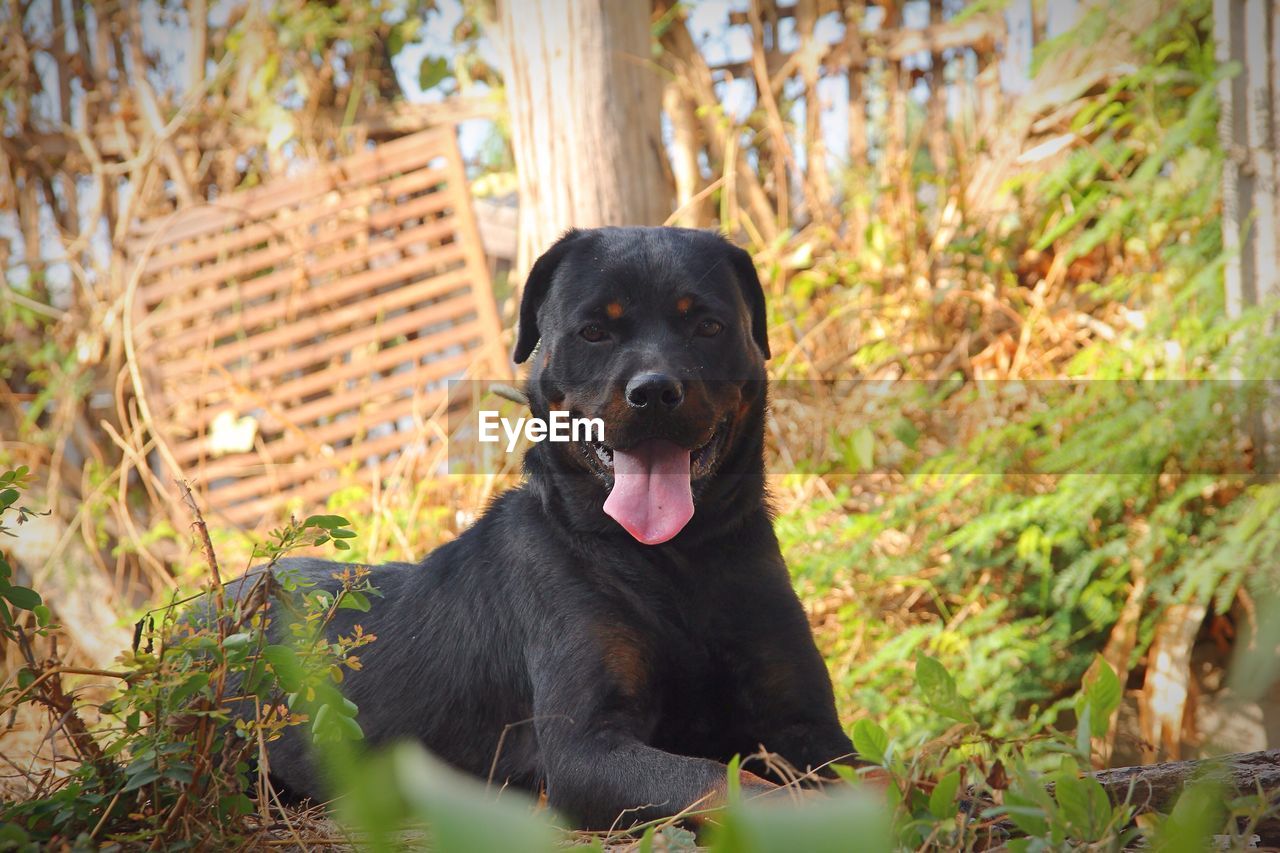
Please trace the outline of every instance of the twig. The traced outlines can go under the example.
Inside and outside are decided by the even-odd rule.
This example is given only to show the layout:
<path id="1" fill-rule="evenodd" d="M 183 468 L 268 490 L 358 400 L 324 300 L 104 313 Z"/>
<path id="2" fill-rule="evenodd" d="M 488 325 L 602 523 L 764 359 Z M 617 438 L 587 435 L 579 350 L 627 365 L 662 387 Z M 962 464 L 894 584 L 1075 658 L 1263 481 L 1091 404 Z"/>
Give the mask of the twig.
<path id="1" fill-rule="evenodd" d="M 55 667 L 44 671 L 27 686 L 0 706 L 0 712 L 17 706 L 25 696 L 46 681 L 56 676 L 67 674 L 88 675 L 127 680 L 131 677 L 132 673 L 74 667 Z"/>
<path id="2" fill-rule="evenodd" d="M 670 226 L 677 222 L 687 213 L 696 207 L 699 203 L 725 184 L 727 176 L 722 174 L 711 182 L 705 187 L 692 196 L 675 210 L 664 222 L 663 226 Z"/>
<path id="3" fill-rule="evenodd" d="M 224 605 L 224 590 L 215 552 L 208 532 L 208 528 L 188 483 L 184 480 L 175 480 L 179 487 L 184 501 L 194 517 L 194 524 L 199 535 L 201 547 L 213 581 L 216 606 L 220 615 Z"/>
<path id="4" fill-rule="evenodd" d="M 98 821 L 95 825 L 89 836 L 90 840 L 95 838 L 106 822 L 121 795 L 123 789 L 118 789 L 114 795 Z"/>
<path id="5" fill-rule="evenodd" d="M 507 734 L 511 729 L 541 720 L 554 719 L 564 719 L 571 723 L 573 722 L 572 718 L 566 715 L 561 715 L 536 716 L 505 725 L 497 743 L 485 787 L 491 787 L 496 773 L 497 767 Z"/>

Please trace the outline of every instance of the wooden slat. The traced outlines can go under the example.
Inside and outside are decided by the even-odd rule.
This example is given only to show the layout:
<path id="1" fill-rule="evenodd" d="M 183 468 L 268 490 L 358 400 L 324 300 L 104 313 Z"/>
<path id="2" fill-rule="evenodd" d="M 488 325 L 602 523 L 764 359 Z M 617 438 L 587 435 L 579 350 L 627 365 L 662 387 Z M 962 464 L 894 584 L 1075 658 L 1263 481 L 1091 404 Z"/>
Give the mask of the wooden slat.
<path id="1" fill-rule="evenodd" d="M 153 307 L 166 297 L 184 296 L 203 287 L 222 285 L 232 279 L 249 277 L 260 271 L 297 258 L 298 247 L 288 243 L 278 243 L 221 265 L 172 274 L 150 284 L 142 290 L 142 300 L 146 306 Z M 299 240 L 319 251 L 330 246 L 399 226 L 408 219 L 443 212 L 453 200 L 438 192 L 372 215 L 367 222 L 354 222 L 335 229 L 318 240 L 309 241 L 299 234 Z"/>
<path id="2" fill-rule="evenodd" d="M 173 267 L 204 262 L 304 229 L 324 220 L 340 220 L 374 204 L 392 202 L 404 195 L 415 195 L 440 183 L 445 176 L 443 170 L 424 168 L 369 189 L 341 194 L 328 192 L 317 195 L 308 206 L 290 210 L 267 221 L 217 233 L 194 242 L 177 244 L 172 251 L 156 251 L 144 262 L 144 274 L 157 274 Z M 451 200 L 452 194 L 433 192 L 429 195 L 443 195 Z"/>
<path id="3" fill-rule="evenodd" d="M 447 332 L 381 350 L 375 355 L 351 361 L 274 385 L 267 383 L 251 397 L 240 396 L 231 400 L 213 402 L 197 411 L 193 418 L 184 418 L 184 425 L 195 431 L 207 426 L 223 411 L 231 411 L 238 416 L 264 408 L 269 414 L 259 427 L 266 432 L 283 427 L 274 421 L 272 402 L 300 400 L 323 391 L 336 388 L 358 377 L 390 370 L 405 364 L 418 364 L 434 354 L 441 360 L 452 358 L 442 354 L 445 349 L 473 345 L 482 338 L 474 323 L 459 323 Z M 293 423 L 299 416 L 295 409 L 288 414 Z M 341 399 L 342 395 L 335 394 L 325 399 Z"/>
<path id="4" fill-rule="evenodd" d="M 312 474 L 318 469 L 337 470 L 353 461 L 374 457 L 400 449 L 406 442 L 406 435 L 400 431 L 374 439 L 365 439 L 327 454 L 316 453 L 314 458 L 296 461 L 285 459 L 272 461 L 269 465 L 269 472 L 261 476 L 242 480 L 217 489 L 218 500 L 225 505 L 260 493 L 263 478 L 270 481 L 277 487 L 291 485 Z M 429 418 L 444 399 L 444 392 L 440 392 L 437 399 L 429 397 L 407 400 L 393 407 L 397 419 L 420 413 Z M 363 421 L 364 430 L 354 431 L 352 435 L 361 435 L 376 427 L 391 424 L 393 419 L 389 417 Z"/>
<path id="5" fill-rule="evenodd" d="M 497 346 L 501 330 L 453 131 L 419 133 L 289 180 L 276 182 L 136 228 L 129 246 L 139 279 L 133 307 L 138 346 L 157 430 L 184 475 L 197 481 L 212 516 L 255 525 L 292 497 L 312 509 L 347 479 L 340 469 L 356 462 L 367 479 L 402 466 L 387 457 L 441 435 L 420 425 L 447 401 L 443 381 L 479 369 L 491 376 L 505 376 L 508 364 Z M 256 449 L 209 459 L 209 433 L 220 412 L 258 417 Z M 370 429 L 392 431 L 368 440 Z"/>
<path id="6" fill-rule="evenodd" d="M 347 160 L 305 175 L 273 182 L 212 203 L 205 203 L 161 219 L 156 230 L 162 230 L 154 245 L 163 246 L 194 239 L 206 234 L 240 226 L 251 220 L 265 218 L 275 211 L 330 192 L 351 190 L 419 167 L 436 157 L 443 156 L 449 146 L 456 146 L 449 131 L 430 131 L 380 146 L 375 150 L 355 155 Z M 126 244 L 129 251 L 139 254 L 155 235 L 155 231 L 143 227 L 133 229 L 139 236 Z"/>
<path id="7" fill-rule="evenodd" d="M 284 436 L 273 440 L 267 450 L 269 456 L 283 460 L 310 448 L 314 449 L 349 438 L 359 430 L 351 429 L 349 420 L 336 420 L 326 424 L 315 424 L 316 419 L 336 417 L 345 414 L 363 414 L 369 405 L 383 405 L 386 395 L 400 395 L 416 386 L 423 387 L 461 374 L 471 361 L 472 353 L 465 352 L 436 363 L 375 383 L 376 393 L 361 396 L 357 406 L 344 393 L 327 396 L 290 410 L 285 414 L 289 424 L 260 420 L 260 430 L 268 433 L 281 432 Z M 219 458 L 216 463 L 208 463 L 213 472 L 209 476 L 223 476 L 232 472 L 254 454 L 244 456 L 227 456 Z M 202 443 L 191 442 L 186 445 L 183 453 L 177 456 L 180 462 L 192 461 L 207 455 Z M 349 429 L 334 429 L 345 425 Z"/>
<path id="8" fill-rule="evenodd" d="M 209 342 L 240 332 L 248 332 L 247 321 L 256 327 L 319 310 L 369 291 L 379 286 L 371 283 L 379 279 L 378 273 L 391 269 L 418 271 L 424 268 L 444 267 L 463 261 L 465 257 L 463 248 L 449 246 L 421 256 L 414 256 L 398 265 L 357 274 L 311 289 L 296 297 L 253 306 L 248 316 L 241 312 L 224 314 L 198 326 L 199 338 Z M 372 252 L 362 252 L 338 259 L 337 263 L 317 267 L 306 276 L 310 279 L 362 262 L 365 267 L 370 260 L 388 251 L 388 247 L 381 246 Z M 181 352 L 191 344 L 184 338 L 171 338 L 155 345 L 154 351 L 157 356 Z M 297 279 L 297 272 L 289 270 L 280 272 L 280 285 Z M 388 283 L 410 278 L 412 273 L 391 275 Z M 413 229 L 422 233 L 432 229 Z M 166 317 L 166 323 L 172 323 L 174 319 Z"/>
<path id="9" fill-rule="evenodd" d="M 460 228 L 476 238 L 462 243 L 468 253 L 468 264 L 471 269 L 487 269 L 487 263 L 470 199 L 469 194 L 464 194 L 456 210 L 456 215 L 460 223 Z M 472 292 L 477 298 L 476 305 L 483 324 L 492 331 L 492 339 L 496 342 L 501 331 L 501 322 L 497 312 L 497 307 L 490 291 L 482 296 L 477 290 Z M 447 154 L 448 169 L 454 186 L 466 186 L 465 166 L 456 145 L 449 147 Z"/>
<path id="10" fill-rule="evenodd" d="M 418 414 L 428 417 L 436 410 L 429 395 L 414 395 L 377 408 L 374 414 L 367 410 L 323 427 L 312 428 L 285 441 L 277 440 L 253 460 L 247 459 L 222 459 L 208 462 L 199 469 L 207 482 L 242 472 L 245 467 L 266 467 L 272 470 L 314 463 L 329 468 L 336 454 L 324 450 L 342 445 L 369 453 L 360 439 L 376 428 L 391 428 L 393 433 L 398 432 L 397 421 Z M 242 481 L 219 489 L 219 500 L 235 502 L 253 491 Z"/>
<path id="11" fill-rule="evenodd" d="M 245 385 L 262 382 L 280 374 L 304 369 L 346 352 L 381 345 L 397 337 L 419 331 L 424 325 L 421 314 L 414 312 L 388 321 L 352 331 L 301 351 L 259 362 L 246 369 L 202 375 L 194 384 L 186 383 L 190 396 L 202 396 L 216 393 L 235 385 Z M 470 307 L 465 299 L 460 297 L 434 307 L 438 322 L 461 317 L 470 312 Z M 473 338 L 481 337 L 479 328 L 470 327 L 467 334 Z"/>
<path id="12" fill-rule="evenodd" d="M 280 479 L 264 476 L 256 479 L 254 499 L 228 507 L 223 515 L 233 523 L 255 527 L 262 526 L 280 506 L 283 500 L 278 494 L 284 489 L 290 498 L 297 497 L 307 506 L 321 508 L 325 499 L 341 488 L 351 485 L 351 478 L 338 471 L 324 468 L 304 473 L 298 478 L 289 477 Z M 371 448 L 377 455 L 411 449 L 425 458 L 438 444 L 433 433 L 420 429 L 413 436 L 393 436 L 365 443 L 361 449 L 364 453 L 356 453 L 345 464 L 362 459 Z M 376 468 L 360 466 L 355 476 L 364 484 L 370 484 L 375 476 L 381 476 L 383 469 L 390 467 L 385 461 Z"/>
<path id="13" fill-rule="evenodd" d="M 170 375 L 200 372 L 210 364 L 226 366 L 251 355 L 293 346 L 304 347 L 313 339 L 348 327 L 376 321 L 379 315 L 402 308 L 408 308 L 444 294 L 469 281 L 468 269 L 456 269 L 440 275 L 418 280 L 374 297 L 362 303 L 344 305 L 329 312 L 298 318 L 284 326 L 257 333 L 224 345 L 214 347 L 200 356 L 178 359 L 163 368 Z M 366 283 L 372 288 L 405 280 L 422 271 L 422 264 L 415 259 L 363 274 Z"/>

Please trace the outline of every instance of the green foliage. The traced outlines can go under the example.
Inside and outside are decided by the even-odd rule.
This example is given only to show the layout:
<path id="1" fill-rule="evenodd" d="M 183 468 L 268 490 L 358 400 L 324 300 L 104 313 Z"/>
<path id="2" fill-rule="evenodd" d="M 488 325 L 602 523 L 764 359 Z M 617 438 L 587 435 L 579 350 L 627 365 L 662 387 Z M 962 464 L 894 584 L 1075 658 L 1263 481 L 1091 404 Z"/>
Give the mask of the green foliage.
<path id="1" fill-rule="evenodd" d="M 1122 699 L 1122 686 L 1114 669 L 1099 655 L 1084 682 L 1084 688 L 1078 696 L 1075 704 L 1080 729 L 1089 736 L 1100 738 L 1106 735 L 1110 727 L 1111 717 L 1119 707 Z"/>
<path id="2" fill-rule="evenodd" d="M 66 843 L 86 834 L 124 844 L 216 838 L 232 843 L 247 832 L 244 819 L 256 809 L 249 797 L 258 782 L 250 764 L 261 743 L 275 738 L 288 726 L 307 724 L 315 743 L 348 743 L 362 739 L 357 708 L 339 691 L 345 670 L 360 666 L 355 651 L 375 639 L 356 627 L 352 635 L 330 640 L 323 630 L 340 607 L 368 611 L 374 590 L 362 568 L 343 569 L 335 593 L 319 589 L 275 565 L 281 556 L 300 545 L 345 544 L 353 535 L 343 517 L 324 515 L 286 526 L 256 552 L 276 574 L 258 572 L 246 593 L 233 601 L 216 582 L 197 616 L 179 619 L 178 601 L 146 615 L 138 627 L 135 646 L 120 658 L 119 691 L 96 707 L 98 723 L 91 729 L 82 720 L 88 705 L 76 702 L 62 680 L 67 677 L 53 662 L 36 660 L 28 630 L 8 607 L 32 611 L 37 635 L 48 632 L 50 613 L 33 590 L 12 584 L 10 564 L 0 556 L 5 639 L 16 641 L 27 665 L 0 691 L 0 704 L 7 708 L 31 703 L 73 721 L 71 743 L 83 761 L 57 784 L 26 801 L 0 805 L 0 821 L 16 843 Z M 19 512 L 19 524 L 31 511 L 14 507 L 28 472 L 20 469 L 0 474 L 0 520 L 6 511 Z M 272 596 L 293 593 L 295 600 L 285 634 L 268 639 Z"/>
<path id="3" fill-rule="evenodd" d="M 919 652 L 916 657 L 916 683 L 930 708 L 945 717 L 962 722 L 969 722 L 972 717 L 965 702 L 960 697 L 954 680 L 939 661 Z"/>
<path id="4" fill-rule="evenodd" d="M 778 523 L 778 533 L 798 587 L 814 608 L 833 615 L 818 638 L 832 667 L 846 719 L 870 715 L 909 740 L 936 736 L 966 713 L 993 736 L 1043 735 L 1072 706 L 1094 736 L 1106 732 L 1120 697 L 1115 672 L 1098 668 L 1079 703 L 1069 696 L 1124 618 L 1123 606 L 1136 587 L 1137 642 L 1122 669 L 1138 664 L 1166 607 L 1195 601 L 1225 612 L 1242 588 L 1259 597 L 1275 586 L 1280 552 L 1280 484 L 1250 481 L 1248 424 L 1269 387 L 1233 379 L 1279 376 L 1280 350 L 1267 325 L 1277 305 L 1229 317 L 1225 307 L 1218 174 L 1223 158 L 1216 136 L 1216 85 L 1226 72 L 1214 63 L 1209 1 L 1186 0 L 1132 38 L 1139 61 L 1100 92 L 1085 96 L 1070 121 L 1077 142 L 1043 170 L 1026 169 L 1009 188 L 1021 202 L 994 233 L 961 234 L 953 248 L 981 263 L 981 278 L 1001 283 L 1001 300 L 1028 326 L 1034 322 L 1030 285 L 1021 285 L 1015 259 L 1026 250 L 1044 253 L 1062 267 L 1101 257 L 1100 274 L 1055 298 L 1072 304 L 1109 306 L 1110 331 L 1079 348 L 1063 367 L 1076 381 L 898 383 L 903 389 L 830 453 L 817 472 L 848 478 L 828 499 L 809 499 Z M 849 266 L 794 277 L 796 290 L 861 288 L 867 261 L 835 261 Z M 873 497 L 857 478 L 869 473 L 853 437 L 888 477 L 875 481 Z M 1087 15 L 1078 32 L 1103 31 L 1114 9 L 1103 4 Z M 858 355 L 868 365 L 894 359 L 899 350 L 889 341 Z M 909 691 L 911 658 L 920 692 Z M 963 421 L 969 412 L 991 412 L 983 420 Z M 955 679 L 954 695 L 939 670 Z"/>
<path id="5" fill-rule="evenodd" d="M 1203 779 L 1187 787 L 1179 797 L 1169 815 L 1154 819 L 1150 842 L 1152 850 L 1162 853 L 1198 853 L 1206 848 L 1206 841 L 1222 827 L 1226 813 L 1224 792 L 1221 786 L 1208 779 Z"/>
<path id="6" fill-rule="evenodd" d="M 764 802 L 731 797 L 728 805 L 719 819 L 711 846 L 714 853 L 786 853 L 797 850 L 838 853 L 849 850 L 852 839 L 856 839 L 856 849 L 870 853 L 893 850 L 890 815 L 874 795 L 862 788 L 854 787 L 844 791 L 798 804 Z"/>
<path id="7" fill-rule="evenodd" d="M 30 612 L 36 620 L 36 635 L 47 635 L 51 627 L 51 613 L 36 590 L 14 583 L 14 570 L 4 553 L 0 550 L 0 638 L 6 642 L 23 643 L 27 639 L 19 623 L 22 611 Z M 24 465 L 16 469 L 0 472 L 0 535 L 11 537 L 17 535 L 5 523 L 6 513 L 16 513 L 16 524 L 21 525 L 36 513 L 17 503 L 30 479 L 30 472 Z M 17 687 L 19 691 L 27 689 L 35 677 L 29 668 L 18 672 Z M 7 697 L 8 689 L 0 689 L 0 701 Z"/>

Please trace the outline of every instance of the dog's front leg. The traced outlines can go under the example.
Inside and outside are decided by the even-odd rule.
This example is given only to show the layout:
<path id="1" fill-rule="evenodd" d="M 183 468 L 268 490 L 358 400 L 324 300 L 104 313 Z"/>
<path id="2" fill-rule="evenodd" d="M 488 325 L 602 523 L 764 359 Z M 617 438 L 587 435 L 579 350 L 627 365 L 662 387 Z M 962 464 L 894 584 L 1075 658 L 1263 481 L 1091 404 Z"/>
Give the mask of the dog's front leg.
<path id="1" fill-rule="evenodd" d="M 732 662 L 737 689 L 734 704 L 744 751 L 762 748 L 778 755 L 799 772 L 814 771 L 821 777 L 833 778 L 832 763 L 857 763 L 853 747 L 838 718 L 831 680 L 825 663 L 815 643 L 804 609 L 790 586 L 789 576 L 774 546 L 773 555 L 758 573 L 741 573 L 744 589 L 738 593 L 740 620 L 734 623 L 734 634 L 726 640 L 725 657 Z"/>
<path id="2" fill-rule="evenodd" d="M 727 766 L 711 760 L 677 755 L 648 746 L 625 732 L 598 729 L 592 731 L 570 726 L 562 727 L 539 727 L 546 774 L 548 804 L 583 827 L 593 829 L 624 828 L 647 821 L 669 817 L 688 811 L 695 814 L 723 805 L 727 788 Z M 775 785 L 742 770 L 740 780 L 745 797 L 775 791 Z"/>
<path id="3" fill-rule="evenodd" d="M 561 636 L 544 651 L 531 669 L 534 691 L 535 727 L 549 804 L 581 827 L 604 830 L 722 806 L 727 789 L 727 765 L 716 761 L 670 753 L 646 744 L 655 718 L 652 694 L 625 683 L 616 670 L 597 658 L 591 642 L 575 642 L 571 636 Z M 776 790 L 776 786 L 753 774 L 742 771 L 740 779 L 746 797 Z"/>

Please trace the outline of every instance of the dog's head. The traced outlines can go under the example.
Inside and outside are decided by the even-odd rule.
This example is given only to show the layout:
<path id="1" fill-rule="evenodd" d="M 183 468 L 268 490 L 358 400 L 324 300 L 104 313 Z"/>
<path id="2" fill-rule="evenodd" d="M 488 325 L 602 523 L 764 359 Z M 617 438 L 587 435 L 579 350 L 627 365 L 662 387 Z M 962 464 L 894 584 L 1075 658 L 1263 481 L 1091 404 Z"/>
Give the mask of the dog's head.
<path id="1" fill-rule="evenodd" d="M 749 254 L 714 233 L 690 229 L 632 227 L 569 231 L 536 262 L 525 285 L 514 361 L 522 363 L 535 353 L 528 388 L 533 414 L 546 418 L 551 410 L 567 410 L 573 418 L 600 418 L 605 425 L 604 441 L 552 444 L 544 451 L 553 455 L 557 469 L 582 473 L 607 514 L 643 544 L 657 544 L 674 538 L 694 516 L 696 502 L 714 492 L 713 483 L 734 468 L 759 471 L 764 405 L 764 362 L 769 356 L 763 291 Z"/>

